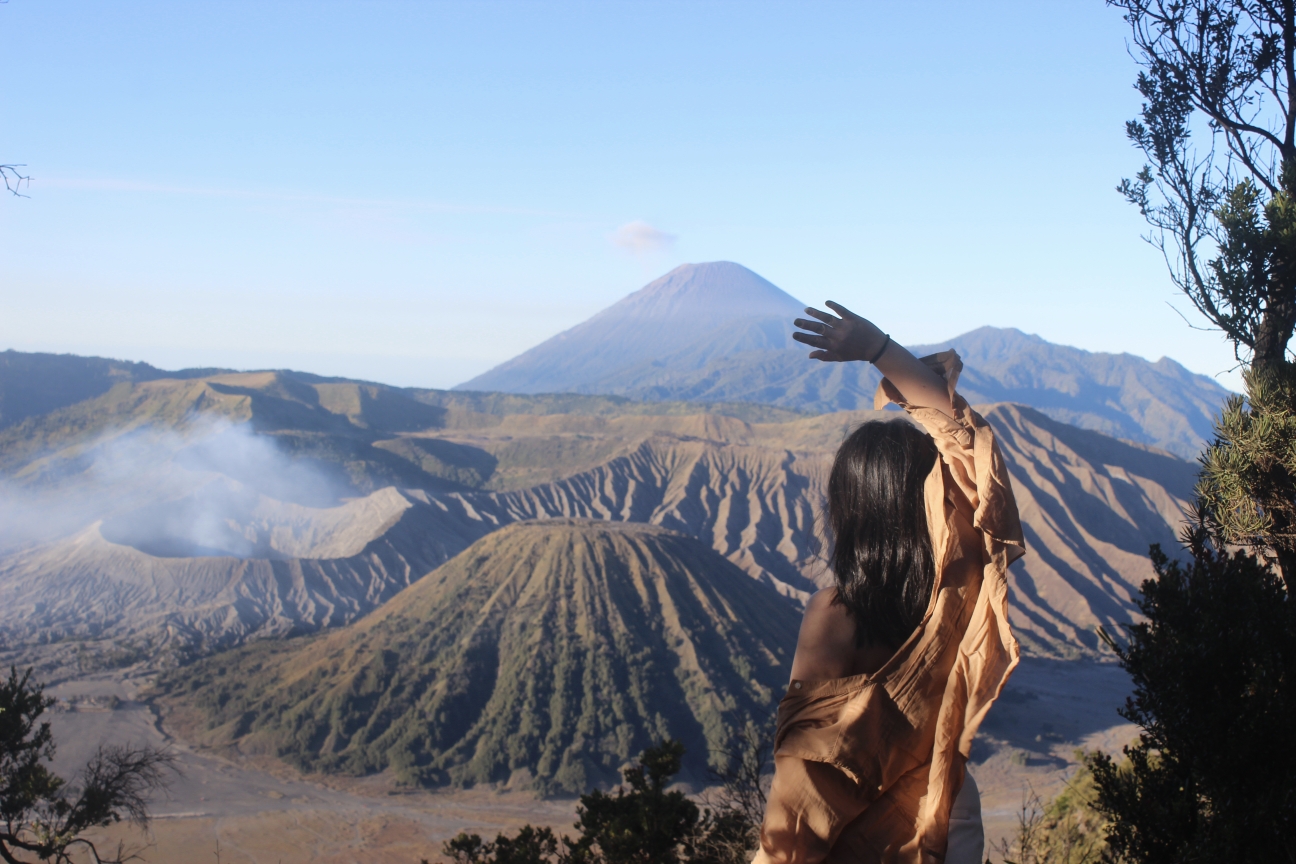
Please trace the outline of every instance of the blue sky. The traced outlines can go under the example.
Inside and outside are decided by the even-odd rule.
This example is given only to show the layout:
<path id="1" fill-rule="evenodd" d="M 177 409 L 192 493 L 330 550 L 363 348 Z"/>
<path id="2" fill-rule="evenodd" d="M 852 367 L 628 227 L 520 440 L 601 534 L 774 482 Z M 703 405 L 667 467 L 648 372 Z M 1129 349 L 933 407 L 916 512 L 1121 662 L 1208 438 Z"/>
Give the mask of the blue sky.
<path id="1" fill-rule="evenodd" d="M 1202 324 L 1174 289 L 1137 213 L 1112 190 L 1142 164 L 1122 132 L 1139 107 L 1122 19 L 1100 1 L 875 3 L 645 2 L 94 2 L 14 0 L 0 6 L 1 161 L 28 163 L 30 199 L 0 199 L 0 349 L 91 353 L 177 366 L 288 367 L 408 385 L 449 387 L 575 324 L 681 262 L 728 259 L 744 264 L 808 303 L 837 298 L 907 343 L 933 342 L 985 324 L 1016 327 L 1061 344 L 1175 360 L 1237 388 L 1231 351 L 1218 334 L 1192 330 L 1172 306 Z"/>

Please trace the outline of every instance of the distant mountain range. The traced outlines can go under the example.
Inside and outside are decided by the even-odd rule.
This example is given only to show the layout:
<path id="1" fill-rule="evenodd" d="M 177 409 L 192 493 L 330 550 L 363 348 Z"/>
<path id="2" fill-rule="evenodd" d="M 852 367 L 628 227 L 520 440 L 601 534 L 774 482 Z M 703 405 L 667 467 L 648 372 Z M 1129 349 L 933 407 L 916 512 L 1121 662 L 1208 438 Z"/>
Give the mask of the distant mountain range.
<path id="1" fill-rule="evenodd" d="M 520 412 L 573 410 L 615 412 L 695 409 L 628 407 L 639 402 L 698 403 L 698 410 L 752 418 L 762 414 L 759 404 L 802 414 L 871 409 L 878 376 L 869 363 L 825 364 L 806 360 L 807 348 L 792 340 L 792 319 L 803 313 L 804 304 L 745 267 L 728 262 L 683 265 L 587 320 L 448 392 L 413 388 L 384 388 L 384 392 L 402 392 L 424 403 L 510 405 Z M 966 363 L 960 389 L 971 403 L 1012 402 L 1036 408 L 1054 419 L 1193 459 L 1212 436 L 1212 420 L 1229 392 L 1207 376 L 1193 374 L 1169 357 L 1152 362 L 1131 354 L 1096 353 L 1054 344 L 1014 329 L 982 327 L 941 343 L 907 346 L 920 354 L 954 347 Z M 101 358 L 0 351 L 0 429 L 105 394 L 116 385 L 162 380 L 190 380 L 235 372 L 223 369 L 160 370 L 147 364 Z M 349 385 L 366 383 L 296 372 L 289 376 L 306 383 Z M 509 402 L 508 394 L 547 395 L 548 399 Z"/>
<path id="2" fill-rule="evenodd" d="M 454 389 L 537 394 L 563 392 L 618 395 L 635 399 L 759 403 L 816 413 L 871 408 L 878 375 L 868 363 L 823 364 L 806 360 L 807 348 L 791 340 L 793 318 L 803 314 L 804 304 L 738 263 L 685 264 L 587 320 Z M 1206 376 L 1194 374 L 1167 357 L 1154 363 L 1130 354 L 1095 353 L 1058 345 L 1013 329 L 982 327 L 942 343 L 908 346 L 918 354 L 954 347 L 967 365 L 960 389 L 971 403 L 1011 401 L 1037 408 L 1058 420 L 1120 438 L 1163 448 L 1184 458 L 1195 458 L 1212 434 L 1212 419 L 1229 392 Z"/>
<path id="3" fill-rule="evenodd" d="M 514 522 L 565 517 L 654 524 L 695 536 L 749 575 L 797 599 L 828 579 L 817 534 L 824 479 L 834 451 L 848 430 L 874 412 L 804 416 L 776 408 L 748 405 L 735 416 L 688 403 L 629 403 L 614 397 L 416 392 L 290 373 L 241 373 L 117 384 L 100 396 L 0 429 L 0 635 L 10 641 L 108 637 L 139 640 L 189 657 L 256 637 L 299 633 L 353 622 L 487 534 Z M 1033 409 L 1004 404 L 988 409 L 1008 459 L 1033 554 L 1013 571 L 1015 625 L 1033 652 L 1054 656 L 1095 650 L 1094 626 L 1113 626 L 1135 614 L 1131 599 L 1150 570 L 1145 554 L 1149 542 L 1171 545 L 1196 473 L 1192 463 L 1049 419 Z"/>
<path id="4" fill-rule="evenodd" d="M 7 350 L 0 353 L 0 428 L 11 426 L 29 417 L 38 416 L 101 395 L 117 384 L 162 379 L 183 379 L 233 370 L 203 369 L 164 371 L 146 363 L 66 354 L 30 353 Z"/>

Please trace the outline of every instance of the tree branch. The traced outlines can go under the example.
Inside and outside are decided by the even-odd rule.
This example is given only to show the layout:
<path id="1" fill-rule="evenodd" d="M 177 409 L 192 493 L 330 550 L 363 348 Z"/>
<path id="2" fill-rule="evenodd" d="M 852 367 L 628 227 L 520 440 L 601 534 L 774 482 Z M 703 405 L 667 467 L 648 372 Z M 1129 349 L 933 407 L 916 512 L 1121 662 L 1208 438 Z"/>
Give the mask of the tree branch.
<path id="1" fill-rule="evenodd" d="M 30 188 L 30 176 L 21 173 L 17 169 L 27 167 L 23 164 L 0 164 L 0 175 L 3 179 L 5 187 L 12 195 L 19 197 L 31 197 L 21 193 L 21 189 L 24 183 Z"/>

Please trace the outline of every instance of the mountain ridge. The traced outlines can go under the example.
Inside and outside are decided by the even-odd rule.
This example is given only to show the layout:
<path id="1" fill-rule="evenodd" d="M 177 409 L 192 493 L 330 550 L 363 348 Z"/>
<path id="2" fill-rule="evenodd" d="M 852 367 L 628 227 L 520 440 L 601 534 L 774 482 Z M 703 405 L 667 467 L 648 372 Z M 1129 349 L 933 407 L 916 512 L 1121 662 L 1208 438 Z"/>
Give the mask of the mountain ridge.
<path id="1" fill-rule="evenodd" d="M 775 412 L 762 418 L 661 412 L 616 414 L 604 397 L 480 399 L 472 394 L 443 394 L 448 405 L 427 405 L 394 388 L 368 396 L 361 386 L 290 381 L 281 373 L 128 384 L 89 402 L 0 430 L 0 505 L 10 499 L 0 524 L 10 531 L 34 520 L 37 533 L 0 551 L 0 629 L 9 640 L 119 638 L 171 645 L 184 656 L 256 638 L 304 632 L 354 621 L 488 533 L 520 521 L 564 517 L 657 524 L 696 537 L 744 572 L 796 600 L 827 583 L 818 534 L 824 483 L 833 453 L 850 429 L 864 420 L 896 413 L 854 412 L 809 416 Z M 1036 554 L 1013 569 L 1014 623 L 1033 653 L 1056 656 L 1097 651 L 1094 627 L 1110 628 L 1138 614 L 1132 599 L 1151 570 L 1145 554 L 1150 542 L 1173 548 L 1183 505 L 1191 496 L 1196 466 L 1176 457 L 1054 421 L 1032 408 L 1003 404 L 983 407 L 999 437 Z M 484 413 L 476 409 L 516 407 L 532 399 L 534 411 L 585 406 L 592 413 Z"/>
<path id="2" fill-rule="evenodd" d="M 617 395 L 634 399 L 758 403 L 811 413 L 870 409 L 879 376 L 870 364 L 825 364 L 806 361 L 807 348 L 791 340 L 792 318 L 802 314 L 803 304 L 751 271 L 730 261 L 681 266 L 576 326 L 453 388 L 457 391 L 484 389 L 522 393 L 568 392 Z M 985 326 L 938 343 L 909 346 L 919 355 L 949 348 L 958 350 L 966 365 L 960 387 L 972 403 L 1010 401 L 1030 405 L 1059 420 L 1121 438 L 1162 447 L 1185 458 L 1194 458 L 1213 436 L 1213 418 L 1230 391 L 1167 357 L 1154 362 L 1130 353 L 1111 354 L 1058 345 L 1019 330 Z M 722 302 L 711 302 L 707 281 L 713 279 Z M 756 298 L 751 315 L 743 309 L 745 294 Z"/>

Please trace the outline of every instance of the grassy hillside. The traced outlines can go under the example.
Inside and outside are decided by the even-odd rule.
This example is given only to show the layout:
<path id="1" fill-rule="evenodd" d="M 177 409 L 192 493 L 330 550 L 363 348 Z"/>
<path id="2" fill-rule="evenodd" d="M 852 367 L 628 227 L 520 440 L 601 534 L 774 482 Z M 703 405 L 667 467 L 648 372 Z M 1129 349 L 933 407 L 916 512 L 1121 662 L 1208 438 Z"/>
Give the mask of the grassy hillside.
<path id="1" fill-rule="evenodd" d="M 616 782 L 618 767 L 648 744 L 667 736 L 683 740 L 689 749 L 689 770 L 700 780 L 710 749 L 748 719 L 766 722 L 786 682 L 800 617 L 789 603 L 693 538 L 648 525 L 562 520 L 515 524 L 488 535 L 359 623 L 325 635 L 288 644 L 259 642 L 173 673 L 160 680 L 170 706 L 190 718 L 196 740 L 282 758 L 304 770 L 360 775 L 391 769 L 402 782 L 425 785 L 509 782 L 550 794 L 582 791 L 597 782 Z"/>

